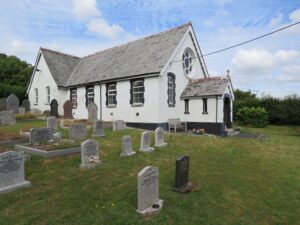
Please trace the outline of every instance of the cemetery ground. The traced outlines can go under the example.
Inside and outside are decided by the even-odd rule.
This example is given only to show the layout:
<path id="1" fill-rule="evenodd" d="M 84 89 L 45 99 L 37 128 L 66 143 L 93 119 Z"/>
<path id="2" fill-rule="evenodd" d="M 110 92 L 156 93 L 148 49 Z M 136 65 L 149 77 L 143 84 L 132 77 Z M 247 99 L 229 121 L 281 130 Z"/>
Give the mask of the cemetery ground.
<path id="1" fill-rule="evenodd" d="M 141 130 L 129 129 L 114 132 L 109 129 L 105 130 L 106 136 L 97 138 L 100 148 L 100 157 L 103 164 L 93 169 L 83 170 L 79 168 L 80 160 L 80 154 L 59 157 L 47 159 L 37 156 L 31 156 L 31 160 L 25 161 L 25 176 L 32 186 L 9 193 L 0 195 L 0 224 L 6 225 L 27 224 L 83 224 L 196 224 L 300 224 L 300 126 L 269 126 L 262 129 L 243 128 L 243 131 L 263 134 L 270 139 L 266 141 L 251 138 L 194 136 L 177 134 L 165 134 L 165 140 L 169 145 L 164 148 L 158 148 L 151 152 L 147 153 L 139 151 Z M 164 206 L 160 214 L 146 221 L 140 219 L 136 213 L 137 203 L 137 174 L 146 166 L 158 166 L 160 176 L 160 198 L 164 200 Z M 195 187 L 195 191 L 187 194 L 180 194 L 171 190 L 174 185 L 175 173 L 175 160 L 183 154 L 190 156 L 190 180 Z M 17 135 L 20 129 L 27 126 L 41 127 L 46 126 L 46 122 L 36 121 L 19 123 L 8 127 L 0 127 L 0 134 Z M 133 150 L 137 152 L 133 157 L 120 157 L 121 145 L 121 139 L 123 135 L 132 135 Z M 151 147 L 154 143 L 154 135 L 151 131 Z M 67 135 L 67 131 L 63 129 L 63 136 Z M 4 148 L 14 148 L 10 144 Z"/>

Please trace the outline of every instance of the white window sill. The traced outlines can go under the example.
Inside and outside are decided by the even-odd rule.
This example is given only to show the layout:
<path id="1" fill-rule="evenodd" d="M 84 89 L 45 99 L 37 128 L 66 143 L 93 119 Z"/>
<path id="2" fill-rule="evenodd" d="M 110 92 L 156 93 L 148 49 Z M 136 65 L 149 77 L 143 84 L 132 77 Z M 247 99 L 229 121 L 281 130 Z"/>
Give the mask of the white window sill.
<path id="1" fill-rule="evenodd" d="M 132 104 L 132 107 L 143 107 L 144 104 L 142 103 L 136 103 Z"/>
<path id="2" fill-rule="evenodd" d="M 114 105 L 107 105 L 107 108 L 116 108 L 116 107 L 115 103 Z"/>

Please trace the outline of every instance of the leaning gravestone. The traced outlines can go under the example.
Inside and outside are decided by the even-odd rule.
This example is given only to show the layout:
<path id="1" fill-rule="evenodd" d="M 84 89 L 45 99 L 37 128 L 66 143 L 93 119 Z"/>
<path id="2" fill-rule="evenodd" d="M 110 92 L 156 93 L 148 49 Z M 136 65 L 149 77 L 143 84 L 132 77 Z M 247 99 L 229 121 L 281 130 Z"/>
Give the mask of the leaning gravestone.
<path id="1" fill-rule="evenodd" d="M 180 156 L 176 161 L 176 169 L 175 182 L 175 186 L 173 189 L 173 191 L 184 193 L 187 192 L 187 189 L 189 177 L 189 157 L 187 156 Z"/>
<path id="2" fill-rule="evenodd" d="M 69 127 L 69 139 L 76 140 L 82 140 L 86 139 L 87 135 L 87 126 L 83 124 L 71 124 Z"/>
<path id="3" fill-rule="evenodd" d="M 50 115 L 53 116 L 58 117 L 58 103 L 56 99 L 53 99 L 50 104 Z"/>
<path id="4" fill-rule="evenodd" d="M 53 130 L 51 131 L 57 130 L 57 118 L 54 116 L 50 116 L 52 117 L 47 117 L 47 127 L 51 129 Z"/>
<path id="5" fill-rule="evenodd" d="M 123 120 L 115 120 L 117 121 L 113 121 L 113 131 L 116 131 L 125 129 L 125 121 Z"/>
<path id="6" fill-rule="evenodd" d="M 32 184 L 31 183 L 25 180 L 24 169 L 24 152 L 17 152 L 11 151 L 0 154 L 0 193 L 4 193 L 8 192 L 24 187 L 28 187 Z"/>
<path id="7" fill-rule="evenodd" d="M 68 100 L 64 103 L 63 107 L 64 109 L 64 113 L 63 117 L 67 119 L 73 119 L 72 108 L 73 108 L 72 103 L 70 100 Z"/>
<path id="8" fill-rule="evenodd" d="M 104 129 L 104 125 L 102 120 L 97 120 L 94 122 L 93 129 L 93 134 L 92 136 L 94 137 L 105 136 Z"/>
<path id="9" fill-rule="evenodd" d="M 99 147 L 98 142 L 94 140 L 88 139 L 81 144 L 81 162 L 80 167 L 83 168 L 91 168 L 101 164 L 102 163 L 100 159 L 99 158 Z"/>
<path id="10" fill-rule="evenodd" d="M 20 115 L 25 114 L 25 108 L 23 107 L 19 107 L 19 114 L 22 114 Z"/>
<path id="11" fill-rule="evenodd" d="M 88 106 L 88 120 L 93 120 L 93 121 L 97 120 L 98 116 L 98 109 L 97 105 L 93 102 L 91 102 Z"/>
<path id="12" fill-rule="evenodd" d="M 15 112 L 14 114 L 13 110 L 10 111 L 1 111 L 0 114 L 0 123 L 3 125 L 12 125 L 16 124 Z"/>
<path id="13" fill-rule="evenodd" d="M 6 98 L 0 98 L 0 111 L 6 111 L 7 109 L 7 104 L 6 106 L 7 102 L 6 104 Z"/>
<path id="14" fill-rule="evenodd" d="M 51 128 L 32 128 L 30 132 L 30 143 L 33 145 L 44 144 L 49 143 L 49 141 L 53 140 L 53 132 Z"/>
<path id="15" fill-rule="evenodd" d="M 160 212 L 163 206 L 163 200 L 159 199 L 159 172 L 158 167 L 147 166 L 142 170 L 139 172 L 137 177 L 138 181 L 138 205 L 137 212 L 140 216 L 145 217 L 151 216 L 156 214 Z"/>
<path id="16" fill-rule="evenodd" d="M 7 98 L 7 110 L 10 111 L 8 110 L 13 110 L 15 114 L 18 114 L 19 112 L 19 100 L 17 96 L 13 94 L 11 95 Z"/>
<path id="17" fill-rule="evenodd" d="M 130 156 L 134 155 L 137 152 L 133 151 L 132 146 L 132 140 L 131 136 L 127 135 L 126 135 L 122 137 L 122 150 L 120 154 L 121 157 Z"/>
<path id="18" fill-rule="evenodd" d="M 147 152 L 152 151 L 155 149 L 152 147 L 150 147 L 150 132 L 148 131 L 144 131 L 146 132 L 143 132 L 141 136 L 141 140 L 140 151 Z"/>
<path id="19" fill-rule="evenodd" d="M 22 102 L 22 106 L 25 108 L 25 112 L 30 112 L 30 103 L 28 99 L 24 99 Z"/>
<path id="20" fill-rule="evenodd" d="M 157 129 L 156 127 L 155 134 L 155 147 L 163 147 L 167 146 L 167 143 L 164 143 L 164 132 L 163 128 L 159 127 Z"/>

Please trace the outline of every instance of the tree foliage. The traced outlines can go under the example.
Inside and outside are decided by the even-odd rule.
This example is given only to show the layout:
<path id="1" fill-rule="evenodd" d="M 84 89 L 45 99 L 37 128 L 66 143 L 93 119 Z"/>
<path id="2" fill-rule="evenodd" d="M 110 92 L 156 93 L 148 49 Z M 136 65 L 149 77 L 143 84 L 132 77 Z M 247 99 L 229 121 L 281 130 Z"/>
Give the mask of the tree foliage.
<path id="1" fill-rule="evenodd" d="M 236 116 L 237 116 L 237 120 L 243 125 L 248 125 L 252 127 L 257 127 L 262 128 L 267 126 L 268 122 L 268 114 L 266 110 L 264 108 L 260 107 L 243 107 L 239 109 Z"/>

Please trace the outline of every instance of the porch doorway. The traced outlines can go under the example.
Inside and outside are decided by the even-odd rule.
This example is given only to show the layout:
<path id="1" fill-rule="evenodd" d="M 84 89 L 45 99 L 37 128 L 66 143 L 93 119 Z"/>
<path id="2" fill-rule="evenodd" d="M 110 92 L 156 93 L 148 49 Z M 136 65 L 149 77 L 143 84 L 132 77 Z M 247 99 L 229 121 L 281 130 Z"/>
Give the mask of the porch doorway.
<path id="1" fill-rule="evenodd" d="M 224 114 L 223 119 L 224 117 L 224 121 L 223 121 L 226 128 L 232 128 L 231 110 L 231 105 L 230 96 L 225 96 L 224 99 L 224 108 L 223 110 Z"/>

